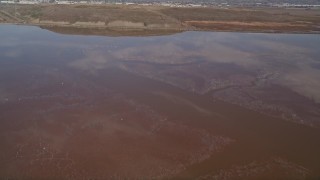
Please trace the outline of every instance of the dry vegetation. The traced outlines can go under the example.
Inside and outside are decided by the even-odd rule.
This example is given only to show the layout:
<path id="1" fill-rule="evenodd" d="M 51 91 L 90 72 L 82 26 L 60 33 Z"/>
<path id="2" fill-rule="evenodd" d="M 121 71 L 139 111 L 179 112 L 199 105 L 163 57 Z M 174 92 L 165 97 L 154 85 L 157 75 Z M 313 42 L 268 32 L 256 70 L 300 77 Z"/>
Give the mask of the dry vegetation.
<path id="1" fill-rule="evenodd" d="M 241 8 L 222 9 L 216 8 L 175 8 L 155 6 L 136 6 L 114 5 L 101 5 L 97 6 L 89 5 L 18 5 L 15 10 L 14 5 L 2 5 L 0 8 L 0 22 L 11 23 L 24 23 L 48 27 L 77 27 L 93 29 L 123 29 L 130 30 L 134 29 L 155 30 L 172 30 L 176 31 L 187 30 L 232 31 L 273 32 L 291 32 L 318 33 L 320 30 L 320 12 L 315 9 L 289 9 L 259 8 L 255 9 L 249 8 L 245 9 Z M 72 31 L 63 29 L 59 29 L 63 32 Z M 56 32 L 59 28 L 54 28 Z"/>

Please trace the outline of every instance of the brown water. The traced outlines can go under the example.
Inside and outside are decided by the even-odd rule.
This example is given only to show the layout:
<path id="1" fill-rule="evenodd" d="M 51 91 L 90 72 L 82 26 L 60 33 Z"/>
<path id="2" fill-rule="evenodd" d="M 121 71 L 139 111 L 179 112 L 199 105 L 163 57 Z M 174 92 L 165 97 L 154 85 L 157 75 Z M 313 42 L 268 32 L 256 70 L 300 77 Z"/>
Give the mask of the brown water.
<path id="1" fill-rule="evenodd" d="M 284 34 L 270 34 L 190 32 L 165 36 L 143 37 L 112 37 L 69 35 L 62 35 L 35 27 L 26 26 L 0 25 L 0 179 L 185 179 L 303 179 L 320 177 L 320 81 L 319 57 L 320 35 Z"/>

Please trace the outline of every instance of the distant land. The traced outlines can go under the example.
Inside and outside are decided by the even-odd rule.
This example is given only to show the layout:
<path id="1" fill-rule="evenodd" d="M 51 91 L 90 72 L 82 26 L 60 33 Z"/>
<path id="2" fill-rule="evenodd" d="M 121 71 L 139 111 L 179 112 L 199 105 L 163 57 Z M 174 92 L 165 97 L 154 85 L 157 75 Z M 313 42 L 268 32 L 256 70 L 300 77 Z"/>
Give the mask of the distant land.
<path id="1" fill-rule="evenodd" d="M 152 5 L 175 6 L 218 6 L 222 7 L 235 6 L 243 6 L 266 7 L 320 7 L 320 0 L 0 0 L 0 4 L 10 4 L 14 3 L 21 4 L 36 4 L 41 3 L 64 4 L 79 4 L 77 3 L 84 4 L 133 4 Z"/>
<path id="2" fill-rule="evenodd" d="M 109 35 L 113 36 L 130 35 L 134 36 L 141 35 L 154 35 L 167 34 L 185 31 L 222 31 L 245 32 L 289 33 L 320 33 L 320 12 L 317 6 L 300 8 L 290 7 L 246 7 L 232 6 L 228 7 L 222 6 L 209 6 L 205 7 L 194 4 L 179 5 L 172 2 L 168 4 L 164 3 L 160 5 L 155 4 L 149 5 L 143 3 L 137 4 L 133 4 L 123 0 L 123 3 L 115 3 L 97 4 L 97 1 L 58 1 L 54 3 L 26 4 L 18 4 L 32 1 L 20 1 L 19 3 L 13 4 L 8 3 L 0 5 L 0 23 L 25 24 L 38 26 L 53 31 L 66 34 L 80 34 Z M 314 3 L 320 1 L 309 1 Z M 71 4 L 62 4 L 64 3 L 73 3 Z"/>

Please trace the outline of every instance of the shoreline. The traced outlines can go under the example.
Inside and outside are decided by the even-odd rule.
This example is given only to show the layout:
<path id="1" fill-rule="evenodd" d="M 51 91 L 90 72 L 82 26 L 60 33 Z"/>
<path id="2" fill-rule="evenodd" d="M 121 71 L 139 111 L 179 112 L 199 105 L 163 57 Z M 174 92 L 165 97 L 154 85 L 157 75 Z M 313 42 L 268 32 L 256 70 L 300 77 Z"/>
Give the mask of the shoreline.
<path id="1" fill-rule="evenodd" d="M 236 8 L 224 9 L 204 7 L 198 8 L 179 8 L 152 6 L 145 7 L 141 6 L 95 5 L 88 5 L 84 6 L 78 5 L 17 5 L 17 7 L 7 5 L 0 8 L 0 24 L 6 24 L 29 25 L 36 26 L 59 33 L 73 34 L 72 29 L 80 30 L 86 34 L 90 35 L 90 31 L 103 35 L 103 31 L 108 32 L 112 32 L 118 35 L 125 34 L 144 35 L 135 32 L 157 32 L 156 34 L 171 32 L 199 31 L 218 32 L 268 33 L 305 34 L 320 34 L 320 11 L 314 10 L 259 8 Z M 75 34 L 80 33 L 76 30 Z"/>
<path id="2" fill-rule="evenodd" d="M 96 27 L 70 26 L 53 25 L 43 24 L 20 23 L 0 23 L 0 25 L 6 25 L 29 26 L 33 26 L 50 31 L 55 33 L 73 35 L 86 35 L 109 36 L 154 36 L 169 35 L 178 33 L 189 32 L 218 32 L 241 33 L 259 33 L 282 34 L 320 34 L 320 31 L 288 31 L 266 30 L 255 30 L 257 31 L 251 30 L 223 30 L 213 29 L 209 30 L 203 29 L 192 29 L 194 30 L 188 29 L 155 29 L 121 28 Z"/>
<path id="3" fill-rule="evenodd" d="M 144 29 L 124 28 L 114 29 L 106 27 L 98 27 L 94 28 L 90 27 L 72 26 L 61 26 L 47 25 L 27 24 L 18 24 L 21 25 L 26 25 L 37 26 L 44 29 L 51 31 L 51 28 L 64 28 L 69 29 L 67 28 L 76 29 L 85 29 L 89 31 L 92 30 L 101 30 L 112 31 L 121 33 L 126 32 L 138 32 L 136 31 L 143 32 L 157 32 L 166 34 L 166 32 L 176 32 L 174 33 L 191 32 L 193 31 L 198 32 L 224 32 L 245 33 L 262 33 L 289 34 L 320 34 L 320 31 L 289 31 L 269 30 L 230 30 L 232 29 L 227 30 L 209 29 L 211 30 L 201 29 L 151 29 Z M 62 32 L 56 31 L 52 31 L 57 33 L 65 34 L 67 34 Z M 85 35 L 87 34 L 83 34 L 81 35 Z"/>

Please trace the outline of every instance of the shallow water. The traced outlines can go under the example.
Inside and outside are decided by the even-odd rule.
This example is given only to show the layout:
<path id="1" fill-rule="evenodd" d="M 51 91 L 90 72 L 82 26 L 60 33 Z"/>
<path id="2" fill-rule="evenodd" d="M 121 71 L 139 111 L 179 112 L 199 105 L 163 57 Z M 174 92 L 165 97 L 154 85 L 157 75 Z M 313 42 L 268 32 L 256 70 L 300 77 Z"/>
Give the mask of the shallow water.
<path id="1" fill-rule="evenodd" d="M 41 28 L 29 26 L 1 25 L 0 32 L 0 177 L 9 178 L 52 178 L 63 179 L 96 178 L 105 179 L 138 178 L 198 178 L 202 179 L 223 178 L 233 179 L 262 178 L 293 178 L 320 177 L 320 120 L 320 68 L 320 39 L 319 35 L 293 34 L 273 34 L 214 32 L 188 32 L 163 36 L 135 37 L 113 37 L 70 35 L 57 34 Z"/>

